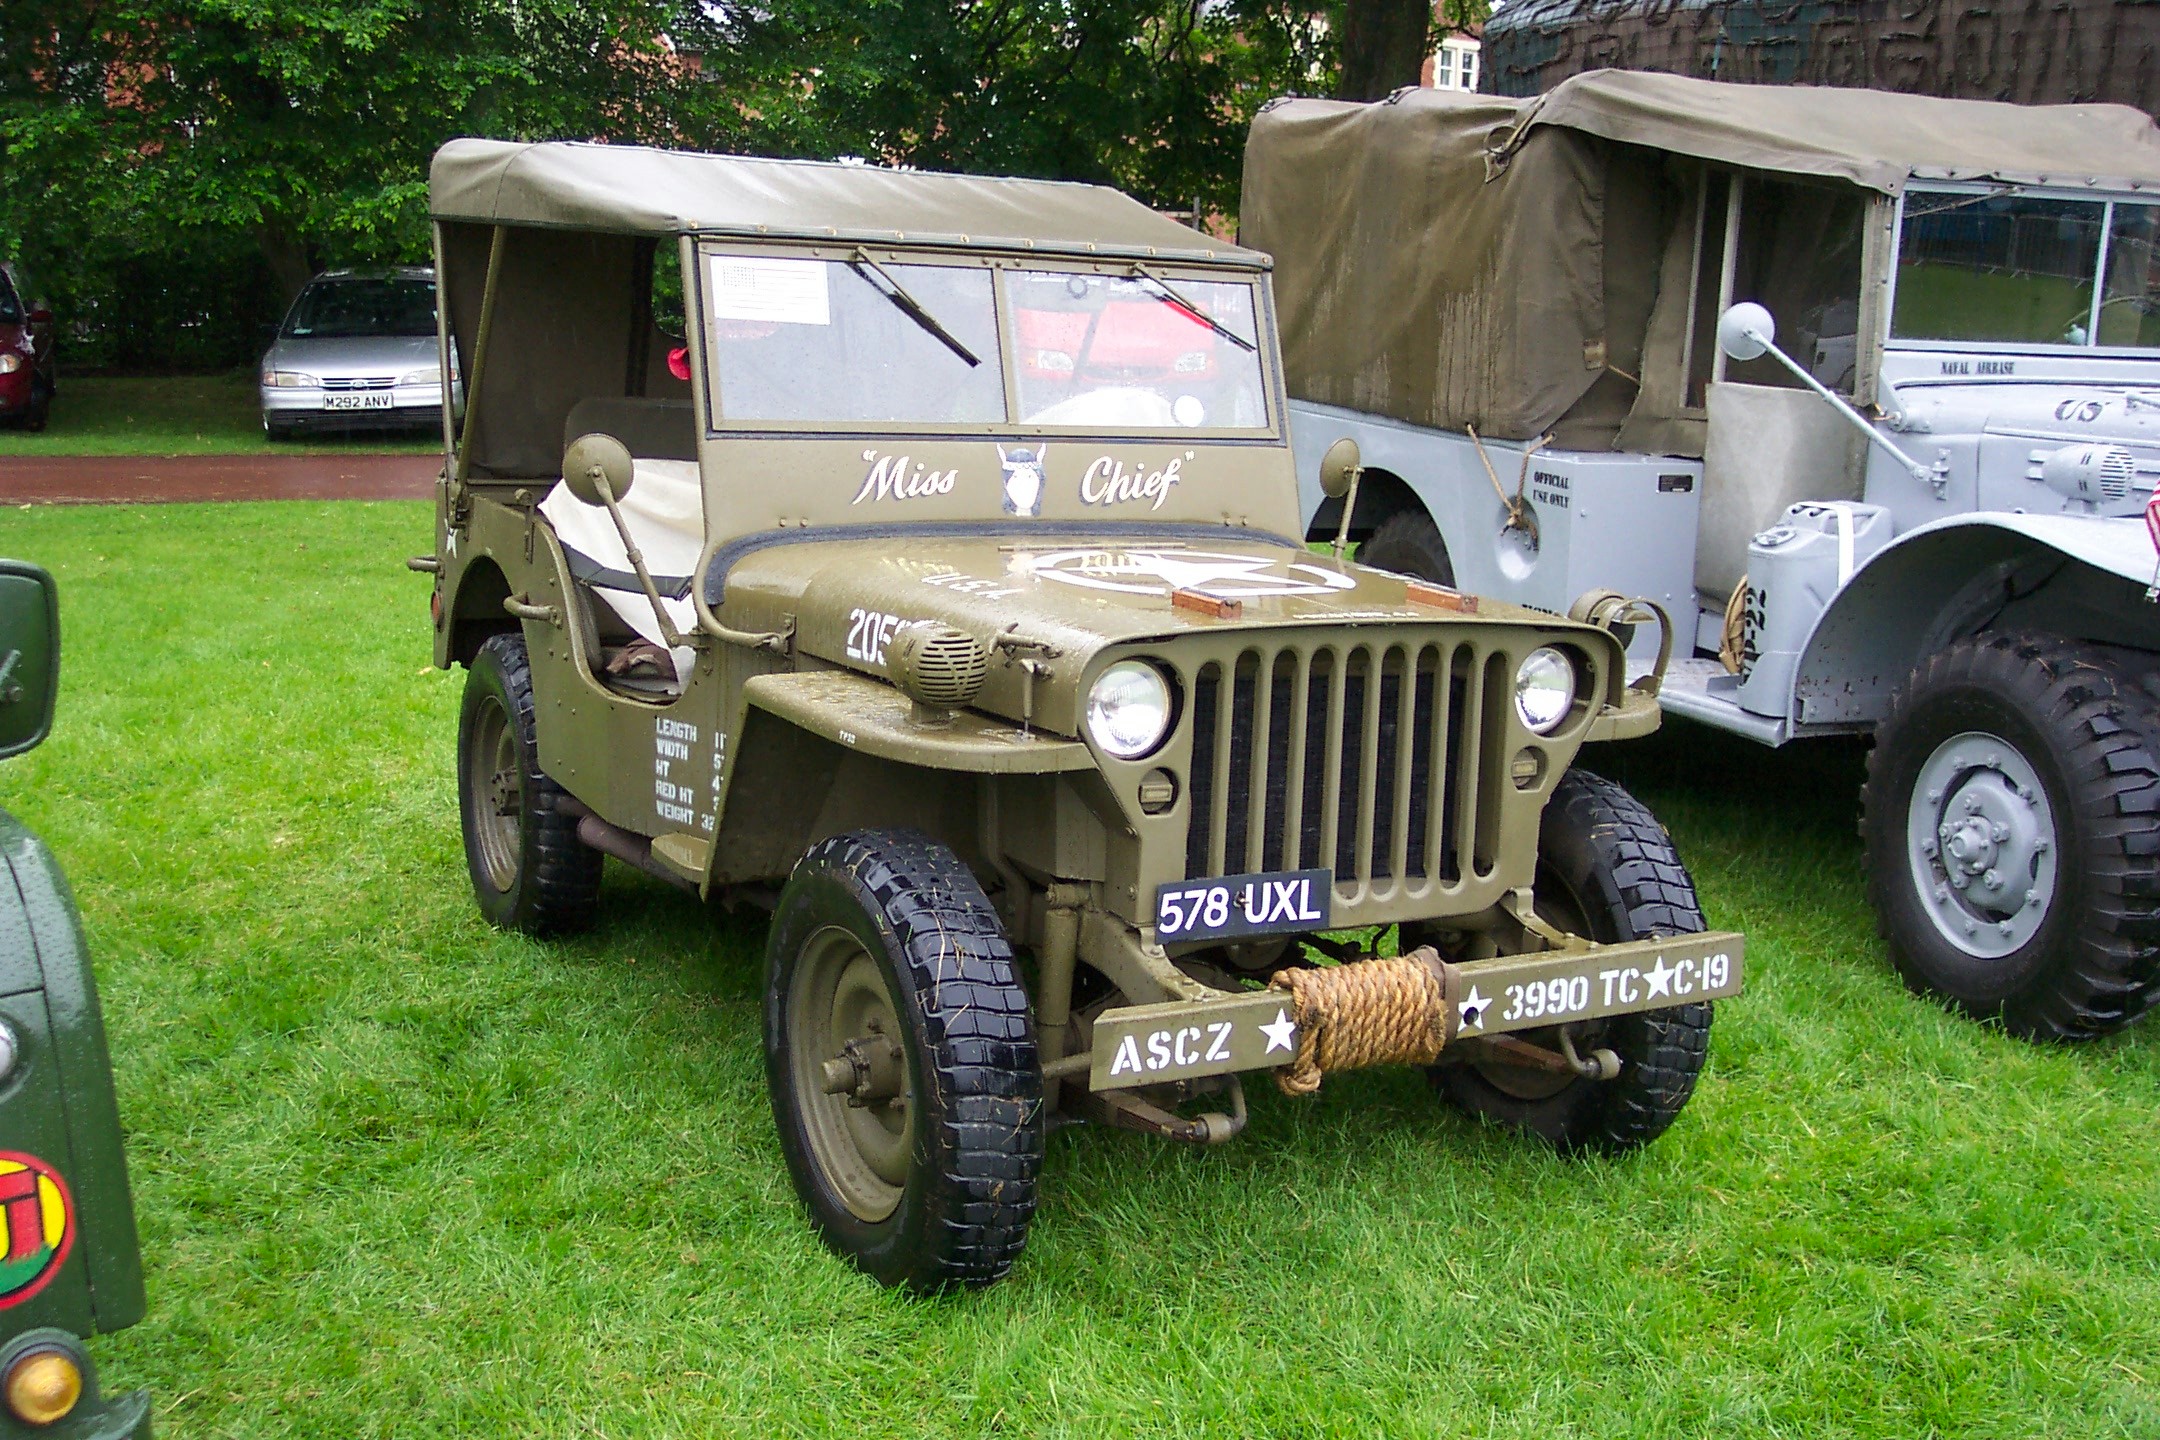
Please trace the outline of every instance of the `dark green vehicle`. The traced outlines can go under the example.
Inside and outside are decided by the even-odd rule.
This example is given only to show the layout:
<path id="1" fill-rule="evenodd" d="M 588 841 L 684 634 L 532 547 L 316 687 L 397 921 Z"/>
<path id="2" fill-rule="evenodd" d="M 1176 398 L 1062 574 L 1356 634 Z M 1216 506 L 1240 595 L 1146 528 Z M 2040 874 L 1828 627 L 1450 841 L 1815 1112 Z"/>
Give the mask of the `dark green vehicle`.
<path id="1" fill-rule="evenodd" d="M 44 1435 L 72 1440 L 118 1440 L 151 1434 L 149 1392 L 103 1396 L 84 1338 L 133 1325 L 144 1313 L 143 1278 L 118 1116 L 100 1011 L 75 907 L 64 878 L 47 848 L 11 815 L 0 809 L 0 1440 Z M 0 559 L 0 759 L 21 753 L 42 741 L 52 722 L 59 667 L 58 613 L 53 581 L 37 566 Z"/>
<path id="2" fill-rule="evenodd" d="M 1626 683 L 1624 643 L 1656 611 L 1613 594 L 1583 596 L 1571 617 L 1512 607 L 1354 564 L 1303 545 L 1264 256 L 1210 239 L 1097 187 L 586 146 L 455 141 L 436 156 L 431 185 L 445 345 L 469 383 L 462 431 L 448 433 L 431 574 L 437 663 L 468 667 L 457 757 L 466 847 L 479 906 L 494 923 L 540 934 L 591 922 L 606 855 L 714 901 L 769 907 L 764 1043 L 780 1144 L 811 1217 L 832 1246 L 884 1282 L 927 1288 L 1000 1278 L 1024 1246 L 1049 1126 L 1083 1118 L 1199 1145 L 1226 1142 L 1246 1123 L 1241 1075 L 1266 1071 L 1294 1095 L 1360 1065 L 1418 1064 L 1452 1102 L 1576 1149 L 1640 1146 L 1672 1123 L 1703 1064 L 1713 1001 L 1740 988 L 1741 937 L 1704 931 L 1692 883 L 1655 818 L 1610 781 L 1569 768 L 1582 744 L 1656 726 L 1655 682 Z M 1328 484 L 1346 493 L 1360 473 L 1350 450 L 1331 457 Z"/>

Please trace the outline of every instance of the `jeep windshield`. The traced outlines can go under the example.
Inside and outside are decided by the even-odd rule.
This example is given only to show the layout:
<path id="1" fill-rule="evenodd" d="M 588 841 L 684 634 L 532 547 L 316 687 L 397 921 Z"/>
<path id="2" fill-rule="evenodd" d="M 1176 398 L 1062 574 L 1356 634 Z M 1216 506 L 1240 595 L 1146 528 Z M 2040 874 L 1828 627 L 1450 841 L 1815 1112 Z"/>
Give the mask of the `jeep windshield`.
<path id="1" fill-rule="evenodd" d="M 720 428 L 918 429 L 936 432 L 1183 434 L 1201 430 L 1268 434 L 1272 427 L 1262 369 L 1259 310 L 1253 282 L 1116 266 L 1053 271 L 1019 261 L 903 261 L 889 254 L 819 258 L 707 253 L 704 279 L 710 407 Z"/>
<path id="2" fill-rule="evenodd" d="M 2155 268 L 2155 241 L 2160 238 L 2160 206 L 2142 201 L 2065 198 L 2017 186 L 1942 188 L 1912 186 L 1904 199 L 1891 327 L 1891 341 L 2119 349 L 2160 349 L 2160 271 Z"/>

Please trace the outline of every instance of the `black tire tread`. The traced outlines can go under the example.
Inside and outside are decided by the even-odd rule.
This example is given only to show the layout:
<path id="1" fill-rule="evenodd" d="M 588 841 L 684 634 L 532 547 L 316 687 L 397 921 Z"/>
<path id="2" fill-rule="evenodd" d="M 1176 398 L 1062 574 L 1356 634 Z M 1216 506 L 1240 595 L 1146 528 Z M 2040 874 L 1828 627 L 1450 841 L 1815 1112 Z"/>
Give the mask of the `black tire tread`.
<path id="1" fill-rule="evenodd" d="M 1387 517 L 1360 546 L 1356 557 L 1359 563 L 1399 574 L 1411 575 L 1450 588 L 1456 583 L 1449 551 L 1430 514 L 1420 507 L 1400 510 Z"/>
<path id="2" fill-rule="evenodd" d="M 1945 996 L 1968 1014 L 2001 1020 L 2011 1032 L 2030 1039 L 2081 1041 L 2119 1031 L 2160 1001 L 2160 740 L 2153 720 L 2160 682 L 2151 656 L 2044 635 L 2012 632 L 1966 636 L 1925 657 L 1893 698 L 1870 751 L 1862 801 L 1869 895 L 1894 963 L 1909 987 L 1924 993 L 1932 990 L 1896 934 L 1889 887 L 1908 872 L 1903 847 L 1904 816 L 1888 793 L 1891 748 L 1918 708 L 1947 688 L 1974 687 L 2014 698 L 2039 716 L 2059 748 L 2059 761 L 2074 791 L 2069 801 L 2090 842 L 2069 887 L 2058 881 L 2058 894 L 2077 907 L 2066 953 L 2046 965 L 2027 989 L 1993 1005 Z"/>
<path id="3" fill-rule="evenodd" d="M 605 857 L 577 838 L 577 818 L 563 806 L 568 793 L 541 770 L 538 762 L 537 717 L 528 649 L 521 633 L 510 631 L 493 634 L 482 645 L 473 665 L 491 664 L 501 680 L 525 766 L 525 803 L 530 818 L 521 852 L 521 880 L 513 907 L 497 924 L 537 936 L 568 934 L 590 927 L 597 908 Z M 460 754 L 460 775 L 464 774 L 464 756 Z M 474 883 L 481 884 L 476 866 Z"/>
<path id="4" fill-rule="evenodd" d="M 1607 1022 L 1605 1044 L 1622 1056 L 1622 1071 L 1611 1081 L 1581 1080 L 1544 1102 L 1512 1102 L 1465 1067 L 1446 1067 L 1436 1075 L 1458 1104 L 1540 1133 L 1564 1153 L 1624 1153 L 1651 1143 L 1668 1129 L 1688 1102 L 1707 1058 L 1714 1004 L 1699 1001 L 1618 1016 Z M 1706 930 L 1695 886 L 1663 825 L 1619 783 L 1576 767 L 1558 781 L 1541 822 L 1541 859 L 1550 866 L 1558 840 L 1583 849 L 1589 893 L 1581 894 L 1591 938 L 1607 943 Z"/>
<path id="5" fill-rule="evenodd" d="M 937 1098 L 921 1110 L 930 1124 L 932 1231 L 908 1260 L 907 1274 L 882 1277 L 925 1291 L 986 1285 L 1004 1277 L 1023 1251 L 1036 1203 L 1045 1143 L 1041 1072 L 1030 1003 L 1000 921 L 973 874 L 944 845 L 913 829 L 881 829 L 836 834 L 811 847 L 797 868 L 836 870 L 855 877 L 891 930 L 892 952 L 919 998 L 919 1034 Z"/>

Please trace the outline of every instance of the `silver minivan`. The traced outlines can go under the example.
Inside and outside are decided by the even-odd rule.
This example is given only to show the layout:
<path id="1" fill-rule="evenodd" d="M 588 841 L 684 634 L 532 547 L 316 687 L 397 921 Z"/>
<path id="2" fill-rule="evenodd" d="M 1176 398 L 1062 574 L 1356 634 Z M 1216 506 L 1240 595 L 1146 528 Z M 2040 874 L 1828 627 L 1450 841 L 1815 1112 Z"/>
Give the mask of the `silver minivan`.
<path id="1" fill-rule="evenodd" d="M 291 306 L 260 366 L 260 397 L 265 432 L 274 439 L 309 430 L 401 429 L 438 430 L 443 402 L 434 274 L 430 266 L 328 271 L 309 281 Z M 462 411 L 461 385 L 453 356 L 451 366 L 452 412 Z"/>

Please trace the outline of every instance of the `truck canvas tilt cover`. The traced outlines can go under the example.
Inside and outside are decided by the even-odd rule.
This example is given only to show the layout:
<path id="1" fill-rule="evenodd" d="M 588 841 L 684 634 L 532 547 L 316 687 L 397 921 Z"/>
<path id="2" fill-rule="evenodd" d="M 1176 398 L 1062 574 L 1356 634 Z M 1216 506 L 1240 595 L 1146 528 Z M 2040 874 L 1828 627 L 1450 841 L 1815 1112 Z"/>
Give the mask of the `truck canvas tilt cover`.
<path id="1" fill-rule="evenodd" d="M 1612 783 L 1569 767 L 1584 741 L 1643 734 L 1658 722 L 1654 680 L 1628 684 L 1623 647 L 1650 612 L 1615 594 L 1584 595 L 1568 619 L 1345 562 L 1303 541 L 1265 256 L 1212 240 L 1099 187 L 577 145 L 455 141 L 438 153 L 431 180 L 445 344 L 469 383 L 462 430 L 448 432 L 432 572 L 437 663 L 468 668 L 458 745 L 464 835 L 478 904 L 496 924 L 549 933 L 594 919 L 605 855 L 713 901 L 769 907 L 764 1044 L 780 1146 L 810 1217 L 833 1247 L 882 1281 L 925 1288 L 998 1279 L 1023 1248 L 1049 1125 L 1081 1117 L 1201 1145 L 1230 1140 L 1246 1120 L 1241 1076 L 1264 1070 L 1294 1094 L 1359 1065 L 1420 1064 L 1453 1101 L 1573 1148 L 1625 1149 L 1654 1139 L 1684 1105 L 1704 1057 L 1712 1003 L 1741 986 L 1741 937 L 1706 933 L 1691 882 L 1657 821 Z M 1360 467 L 1350 446 L 1329 461 L 1328 486 L 1354 492 Z"/>
<path id="2" fill-rule="evenodd" d="M 1376 105 L 1280 101 L 1258 116 L 1247 147 L 1241 238 L 1274 254 L 1304 513 L 1311 534 L 1337 534 L 1345 507 L 1319 485 L 1322 456 L 1351 440 L 1368 465 L 1348 526 L 1366 563 L 1560 612 L 1587 588 L 1611 586 L 1662 605 L 1683 639 L 1661 694 L 1666 710 L 1767 745 L 1834 733 L 1873 736 L 1863 816 L 1869 895 L 1907 982 L 2031 1038 L 2084 1039 L 2120 1030 L 2160 999 L 2160 626 L 2152 492 L 2160 469 L 2160 131 L 2143 112 L 2112 105 L 2021 106 L 1847 89 L 1723 84 L 1672 75 L 1591 71 L 1530 100 L 1412 91 Z"/>

